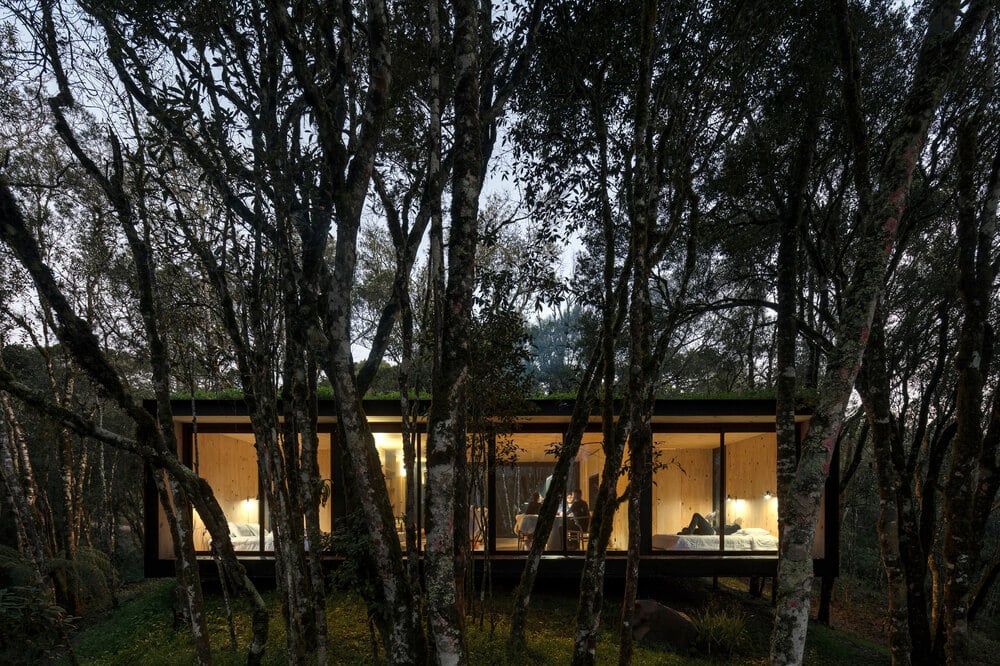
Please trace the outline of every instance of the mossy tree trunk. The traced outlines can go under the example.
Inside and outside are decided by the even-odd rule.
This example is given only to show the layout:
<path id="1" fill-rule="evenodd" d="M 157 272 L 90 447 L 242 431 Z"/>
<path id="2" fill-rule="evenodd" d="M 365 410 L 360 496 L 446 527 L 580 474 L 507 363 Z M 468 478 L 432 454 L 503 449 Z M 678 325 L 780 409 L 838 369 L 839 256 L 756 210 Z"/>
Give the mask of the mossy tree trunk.
<path id="1" fill-rule="evenodd" d="M 889 141 L 890 150 L 875 190 L 872 179 L 869 142 L 860 91 L 860 56 L 852 31 L 849 12 L 845 0 L 833 0 L 833 12 L 843 74 L 845 106 L 854 154 L 853 174 L 861 202 L 858 218 L 862 241 L 856 252 L 856 261 L 846 293 L 844 310 L 836 328 L 836 338 L 819 391 L 818 404 L 806 435 L 786 501 L 782 504 L 784 531 L 780 548 L 777 608 L 770 657 L 772 664 L 799 664 L 802 660 L 808 623 L 812 575 L 812 548 L 824 485 L 843 417 L 865 349 L 876 303 L 883 291 L 885 272 L 896 238 L 913 173 L 930 122 L 937 109 L 954 72 L 961 66 L 990 9 L 985 2 L 971 4 L 957 29 L 958 3 L 942 2 L 934 4 L 909 88 L 898 122 Z"/>
<path id="2" fill-rule="evenodd" d="M 989 303 L 994 301 L 997 270 L 994 249 L 997 236 L 997 213 L 1000 200 L 1000 155 L 994 159 L 987 181 L 985 202 L 980 205 L 975 174 L 979 165 L 978 146 L 981 140 L 978 115 L 973 115 L 958 131 L 958 290 L 963 310 L 955 363 L 957 372 L 956 403 L 957 429 L 952 447 L 944 498 L 944 557 L 946 565 L 944 584 L 944 616 L 947 664 L 954 666 L 968 662 L 970 633 L 969 614 L 976 573 L 982 561 L 982 535 L 1000 484 L 997 457 L 999 434 L 996 429 L 996 390 L 992 398 L 995 407 L 989 430 L 984 427 L 983 400 L 986 381 L 992 370 L 994 334 L 989 318 Z"/>
<path id="3" fill-rule="evenodd" d="M 432 379 L 432 400 L 428 421 L 427 456 L 427 500 L 426 587 L 430 633 L 436 662 L 446 664 L 464 664 L 468 659 L 464 635 L 464 606 L 460 589 L 464 580 L 464 563 L 470 537 L 468 508 L 465 504 L 466 429 L 465 406 L 474 286 L 482 155 L 480 108 L 479 11 L 477 3 L 466 0 L 455 0 L 454 60 L 455 68 L 455 156 L 452 175 L 451 223 L 448 247 L 447 281 L 435 336 L 441 342 L 434 345 L 439 354 Z"/>
<path id="4" fill-rule="evenodd" d="M 19 457 L 18 452 L 26 449 L 23 430 L 11 405 L 7 392 L 0 390 L 0 476 L 14 519 L 19 553 L 30 563 L 33 576 L 40 589 L 44 589 L 43 567 L 48 558 L 46 554 L 46 545 L 42 535 L 40 518 L 33 503 L 38 494 L 30 459 Z"/>

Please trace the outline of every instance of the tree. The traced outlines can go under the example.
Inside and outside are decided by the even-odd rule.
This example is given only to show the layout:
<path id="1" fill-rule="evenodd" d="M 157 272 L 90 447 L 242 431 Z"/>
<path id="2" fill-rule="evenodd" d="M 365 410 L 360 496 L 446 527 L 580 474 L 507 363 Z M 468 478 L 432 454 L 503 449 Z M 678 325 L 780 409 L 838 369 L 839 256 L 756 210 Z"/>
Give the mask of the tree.
<path id="1" fill-rule="evenodd" d="M 957 7 L 947 3 L 933 5 L 914 70 L 914 75 L 888 143 L 888 153 L 874 181 L 870 162 L 871 150 L 861 100 L 859 58 L 846 3 L 833 4 L 843 79 L 844 101 L 853 152 L 852 177 L 861 203 L 857 218 L 860 240 L 825 376 L 819 386 L 818 404 L 805 438 L 787 498 L 782 500 L 784 530 L 780 554 L 778 607 L 771 649 L 771 663 L 800 663 L 804 647 L 812 573 L 811 550 L 822 487 L 839 432 L 847 400 L 853 387 L 870 331 L 874 306 L 884 285 L 884 274 L 897 233 L 919 152 L 925 142 L 927 129 L 956 69 L 962 64 L 989 11 L 985 5 L 973 4 L 957 24 Z"/>

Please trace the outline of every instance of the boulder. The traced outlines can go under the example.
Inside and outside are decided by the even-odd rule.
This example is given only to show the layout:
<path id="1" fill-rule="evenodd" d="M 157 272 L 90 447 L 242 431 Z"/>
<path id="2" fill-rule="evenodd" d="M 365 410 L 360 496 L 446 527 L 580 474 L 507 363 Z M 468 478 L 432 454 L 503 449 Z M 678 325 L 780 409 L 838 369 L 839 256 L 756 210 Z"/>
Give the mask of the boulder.
<path id="1" fill-rule="evenodd" d="M 652 600 L 637 600 L 632 631 L 633 638 L 637 641 L 652 642 L 666 645 L 676 652 L 686 653 L 695 648 L 698 632 L 691 619 L 685 614 Z"/>

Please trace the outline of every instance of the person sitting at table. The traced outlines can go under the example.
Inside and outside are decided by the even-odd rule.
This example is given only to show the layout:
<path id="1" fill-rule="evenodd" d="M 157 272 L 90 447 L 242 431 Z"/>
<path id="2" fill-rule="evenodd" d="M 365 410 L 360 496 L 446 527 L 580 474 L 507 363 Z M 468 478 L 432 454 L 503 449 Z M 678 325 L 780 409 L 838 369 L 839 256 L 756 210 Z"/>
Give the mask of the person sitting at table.
<path id="1" fill-rule="evenodd" d="M 717 516 L 717 512 L 712 512 L 706 517 L 697 512 L 693 514 L 688 526 L 682 529 L 679 534 L 685 535 L 712 535 L 719 534 L 715 526 Z M 725 525 L 723 531 L 726 535 L 733 534 L 741 529 L 743 519 L 739 517 L 735 519 L 734 523 Z"/>
<path id="2" fill-rule="evenodd" d="M 540 511 L 542 501 L 542 497 L 539 492 L 535 492 L 526 507 L 524 513 L 530 515 L 537 515 Z"/>
<path id="3" fill-rule="evenodd" d="M 582 490 L 578 488 L 570 492 L 567 498 L 567 502 L 569 506 L 567 516 L 577 518 L 589 518 L 589 507 L 586 501 L 582 497 Z M 577 521 L 584 525 L 587 521 Z"/>
<path id="4" fill-rule="evenodd" d="M 589 507 L 586 501 L 582 497 L 582 490 L 578 488 L 570 492 L 567 498 L 568 509 L 566 515 L 569 520 L 567 524 L 567 529 L 571 532 L 577 532 L 586 533 L 589 528 Z M 567 544 L 570 549 L 578 549 L 582 545 L 578 539 L 572 538 Z"/>

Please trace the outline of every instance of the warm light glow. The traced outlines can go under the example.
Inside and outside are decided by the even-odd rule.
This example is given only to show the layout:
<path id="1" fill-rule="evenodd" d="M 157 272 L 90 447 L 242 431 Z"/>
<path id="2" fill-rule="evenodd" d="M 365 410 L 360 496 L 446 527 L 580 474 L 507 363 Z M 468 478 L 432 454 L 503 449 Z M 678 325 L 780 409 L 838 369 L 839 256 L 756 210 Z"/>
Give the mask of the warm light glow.
<path id="1" fill-rule="evenodd" d="M 400 477 L 406 477 L 406 470 L 405 465 L 401 460 L 399 467 L 399 473 Z"/>
<path id="2" fill-rule="evenodd" d="M 257 522 L 259 515 L 259 503 L 257 498 L 251 498 L 249 497 L 239 502 L 238 519 L 244 522 Z"/>

